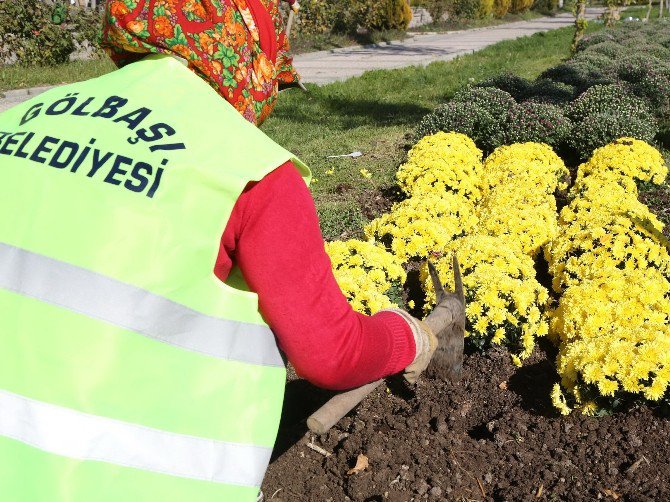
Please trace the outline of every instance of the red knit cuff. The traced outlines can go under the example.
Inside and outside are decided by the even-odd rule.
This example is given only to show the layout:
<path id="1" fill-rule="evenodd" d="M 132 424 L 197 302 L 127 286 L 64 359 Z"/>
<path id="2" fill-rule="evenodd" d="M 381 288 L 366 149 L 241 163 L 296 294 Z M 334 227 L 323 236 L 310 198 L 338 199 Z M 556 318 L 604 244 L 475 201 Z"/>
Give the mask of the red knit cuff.
<path id="1" fill-rule="evenodd" d="M 381 321 L 387 329 L 391 345 L 391 355 L 384 370 L 384 375 L 391 375 L 403 370 L 414 360 L 416 351 L 414 338 L 411 329 L 405 320 L 398 314 L 391 312 L 379 312 L 373 316 L 377 321 Z"/>

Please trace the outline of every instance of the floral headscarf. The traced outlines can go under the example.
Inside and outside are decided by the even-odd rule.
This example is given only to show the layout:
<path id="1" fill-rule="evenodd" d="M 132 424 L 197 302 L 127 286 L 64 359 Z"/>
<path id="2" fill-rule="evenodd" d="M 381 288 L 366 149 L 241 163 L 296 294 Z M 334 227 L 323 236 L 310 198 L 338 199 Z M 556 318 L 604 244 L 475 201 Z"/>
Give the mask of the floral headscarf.
<path id="1" fill-rule="evenodd" d="M 201 76 L 248 120 L 256 124 L 261 124 L 273 109 L 279 86 L 297 85 L 298 77 L 292 66 L 292 59 L 288 55 L 288 42 L 279 8 L 278 0 L 107 0 L 102 45 L 116 64 L 120 66 L 133 62 L 150 53 L 174 54 L 186 59 L 189 67 Z"/>

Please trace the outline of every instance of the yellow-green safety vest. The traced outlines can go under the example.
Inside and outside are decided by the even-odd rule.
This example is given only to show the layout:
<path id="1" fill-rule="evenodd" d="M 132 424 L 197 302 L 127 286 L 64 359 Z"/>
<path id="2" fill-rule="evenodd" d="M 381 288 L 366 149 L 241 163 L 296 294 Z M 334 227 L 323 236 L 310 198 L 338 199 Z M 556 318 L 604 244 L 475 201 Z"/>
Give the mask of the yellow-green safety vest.
<path id="1" fill-rule="evenodd" d="M 293 160 L 309 182 L 309 169 L 247 121 L 213 89 L 174 58 L 157 54 L 102 77 L 51 90 L 0 114 L 0 497 L 1 501 L 255 501 L 271 454 L 279 422 L 285 381 L 285 367 L 272 332 L 259 314 L 256 295 L 245 290 L 241 281 L 220 282 L 213 273 L 221 236 L 235 202 L 249 180 L 258 180 L 288 160 Z"/>

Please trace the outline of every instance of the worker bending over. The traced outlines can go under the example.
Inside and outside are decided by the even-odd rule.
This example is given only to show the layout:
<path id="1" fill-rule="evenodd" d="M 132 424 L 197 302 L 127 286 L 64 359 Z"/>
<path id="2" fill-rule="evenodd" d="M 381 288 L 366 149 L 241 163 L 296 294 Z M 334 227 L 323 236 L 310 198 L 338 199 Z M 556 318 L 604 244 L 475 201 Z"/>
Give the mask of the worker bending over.
<path id="1" fill-rule="evenodd" d="M 99 78 L 55 88 L 0 114 L 0 447 L 0 495 L 3 501 L 248 501 L 256 498 L 275 440 L 286 380 L 282 351 L 301 376 L 321 387 L 345 390 L 406 369 L 415 378 L 428 363 L 436 342 L 430 331 L 402 311 L 385 311 L 369 317 L 353 312 L 336 284 L 320 233 L 314 204 L 307 186 L 309 168 L 256 128 L 271 112 L 280 87 L 297 84 L 276 0 L 111 0 L 106 5 L 103 45 L 120 69 Z"/>

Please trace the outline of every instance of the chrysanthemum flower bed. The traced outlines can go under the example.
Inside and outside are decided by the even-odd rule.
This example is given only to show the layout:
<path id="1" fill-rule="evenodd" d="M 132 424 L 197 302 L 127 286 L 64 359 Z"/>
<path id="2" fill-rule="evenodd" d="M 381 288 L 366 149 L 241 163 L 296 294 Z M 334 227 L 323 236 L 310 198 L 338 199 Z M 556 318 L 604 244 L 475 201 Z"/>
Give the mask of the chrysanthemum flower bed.
<path id="1" fill-rule="evenodd" d="M 654 400 L 667 397 L 670 378 L 670 258 L 662 224 L 637 197 L 636 181 L 661 183 L 668 172 L 660 152 L 642 141 L 624 137 L 595 151 L 589 161 L 579 166 L 567 203 L 558 216 L 554 192 L 565 189 L 568 171 L 560 158 L 545 144 L 525 143 L 499 147 L 486 160 L 472 141 L 462 134 L 441 132 L 419 140 L 397 172 L 397 182 L 408 198 L 394 205 L 390 211 L 369 223 L 364 230 L 369 240 L 327 243 L 336 277 L 355 309 L 368 314 L 401 303 L 401 289 L 406 277 L 403 268 L 420 266 L 419 278 L 425 294 L 423 299 L 408 298 L 407 306 L 414 309 L 414 300 L 423 301 L 424 311 L 429 312 L 435 300 L 425 261 L 432 259 L 442 280 L 452 286 L 451 255 L 458 254 L 466 293 L 466 335 L 473 345 L 483 350 L 495 344 L 505 346 L 517 366 L 532 353 L 538 337 L 547 335 L 560 348 L 556 366 L 562 381 L 552 391 L 552 401 L 563 414 L 577 408 L 590 414 L 636 398 Z M 537 281 L 535 263 L 542 249 L 553 277 L 552 286 L 561 299 L 552 305 L 548 291 Z"/>
<path id="2" fill-rule="evenodd" d="M 473 344 L 481 348 L 496 344 L 507 345 L 517 363 L 532 353 L 536 337 L 547 334 L 548 324 L 545 312 L 549 298 L 548 292 L 536 281 L 533 256 L 554 236 L 557 228 L 554 192 L 568 172 L 558 156 L 546 145 L 530 143 L 513 145 L 498 149 L 482 164 L 482 153 L 468 137 L 462 134 L 441 132 L 422 139 L 409 153 L 407 162 L 400 167 L 397 174 L 398 185 L 409 198 L 394 205 L 390 212 L 370 222 L 364 230 L 372 245 L 379 246 L 404 265 L 420 264 L 433 259 L 443 280 L 453 277 L 450 257 L 455 251 L 462 262 L 464 282 L 467 290 L 467 334 Z M 342 275 L 340 258 L 334 258 L 335 275 L 348 293 L 351 289 L 349 276 Z M 426 298 L 425 310 L 431 309 L 434 295 L 423 270 L 422 277 Z"/>
<path id="3" fill-rule="evenodd" d="M 335 241 L 325 243 L 327 253 L 330 257 L 334 274 L 341 289 L 354 309 L 359 312 L 369 315 L 385 308 L 397 307 L 400 300 L 402 287 L 406 279 L 406 275 L 401 262 L 393 255 L 373 243 L 353 239 L 346 241 Z"/>
<path id="4" fill-rule="evenodd" d="M 550 335 L 559 345 L 557 368 L 561 379 L 552 392 L 553 403 L 564 415 L 576 408 L 587 414 L 615 408 L 618 404 L 636 399 L 658 400 L 667 395 L 670 378 L 670 296 L 668 243 L 661 232 L 662 225 L 643 203 L 638 202 L 635 180 L 662 182 L 667 174 L 667 168 L 660 153 L 644 142 L 628 138 L 623 138 L 595 151 L 590 160 L 579 167 L 577 181 L 571 191 L 572 202 L 561 211 L 558 235 L 544 250 L 553 278 L 553 288 L 562 294 L 558 305 L 551 315 Z"/>

